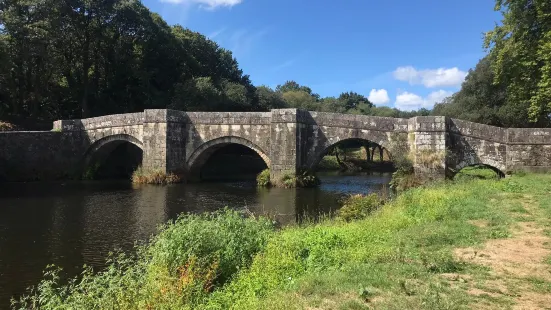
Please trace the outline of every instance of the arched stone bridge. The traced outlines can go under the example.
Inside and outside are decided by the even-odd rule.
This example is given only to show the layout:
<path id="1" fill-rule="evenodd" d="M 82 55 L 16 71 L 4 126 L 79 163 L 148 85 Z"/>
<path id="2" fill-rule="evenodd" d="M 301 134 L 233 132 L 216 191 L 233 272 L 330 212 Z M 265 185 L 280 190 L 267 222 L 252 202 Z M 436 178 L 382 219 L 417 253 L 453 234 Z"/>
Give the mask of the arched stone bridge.
<path id="1" fill-rule="evenodd" d="M 531 129 L 501 128 L 437 116 L 416 117 L 407 119 L 314 112 L 292 109 L 280 109 L 267 112 L 187 112 L 171 110 L 147 110 L 139 113 L 121 114 L 78 120 L 56 120 L 53 132 L 0 132 L 0 177 L 10 180 L 17 179 L 65 177 L 80 173 L 94 158 L 105 156 L 120 143 L 127 142 L 134 144 L 143 150 L 143 167 L 169 171 L 183 170 L 192 177 L 214 151 L 226 145 L 233 143 L 244 145 L 258 153 L 275 175 L 304 168 L 313 168 L 333 144 L 348 139 L 360 139 L 374 142 L 394 152 L 408 152 L 413 160 L 416 171 L 430 173 L 436 176 L 451 176 L 462 167 L 479 164 L 487 165 L 503 173 L 515 170 L 551 171 L 551 129 Z"/>

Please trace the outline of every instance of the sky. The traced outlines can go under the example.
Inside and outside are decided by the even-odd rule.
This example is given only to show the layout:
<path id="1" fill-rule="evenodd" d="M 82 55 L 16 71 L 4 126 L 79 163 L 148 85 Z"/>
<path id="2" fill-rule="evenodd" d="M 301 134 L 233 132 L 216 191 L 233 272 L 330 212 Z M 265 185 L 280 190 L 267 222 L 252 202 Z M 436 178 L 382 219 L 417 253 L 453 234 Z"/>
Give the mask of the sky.
<path id="1" fill-rule="evenodd" d="M 141 0 L 149 9 L 159 14 L 171 25 L 178 24 L 205 35 L 233 53 L 244 73 L 249 75 L 255 85 L 264 85 L 274 88 L 290 79 L 307 86 L 322 96 L 338 96 L 341 92 L 354 91 L 367 97 L 378 106 L 388 106 L 408 110 L 428 108 L 460 89 L 461 84 L 470 68 L 474 67 L 485 54 L 482 44 L 484 32 L 491 30 L 501 18 L 500 13 L 493 11 L 495 0 Z"/>

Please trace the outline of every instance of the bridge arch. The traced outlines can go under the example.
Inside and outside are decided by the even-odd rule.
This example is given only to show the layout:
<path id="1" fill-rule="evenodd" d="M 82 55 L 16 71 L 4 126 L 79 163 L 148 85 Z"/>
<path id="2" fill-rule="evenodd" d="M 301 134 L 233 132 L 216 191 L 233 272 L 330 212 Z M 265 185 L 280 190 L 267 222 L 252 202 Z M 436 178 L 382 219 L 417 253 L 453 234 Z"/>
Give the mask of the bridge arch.
<path id="1" fill-rule="evenodd" d="M 458 165 L 452 169 L 448 169 L 447 177 L 453 179 L 459 172 L 465 168 L 474 167 L 482 168 L 486 168 L 491 170 L 496 173 L 497 176 L 501 178 L 506 176 L 505 175 L 505 171 L 501 169 L 495 165 L 478 162 L 473 163 L 471 162 L 463 162 Z"/>
<path id="2" fill-rule="evenodd" d="M 186 162 L 191 177 L 195 178 L 199 175 L 199 171 L 211 156 L 217 151 L 224 147 L 234 144 L 244 146 L 258 154 L 269 169 L 271 166 L 271 160 L 264 150 L 256 144 L 245 138 L 234 136 L 224 136 L 226 137 L 221 137 L 210 140 L 202 144 L 193 151 Z"/>
<path id="3" fill-rule="evenodd" d="M 104 137 L 97 140 L 91 145 L 88 147 L 83 156 L 81 167 L 81 173 L 84 174 L 92 166 L 96 164 L 102 164 L 110 155 L 117 148 L 124 144 L 129 144 L 139 149 L 140 153 L 140 157 L 143 156 L 143 142 L 131 135 L 125 134 L 116 134 Z"/>
<path id="4" fill-rule="evenodd" d="M 307 168 L 310 170 L 314 170 L 322 160 L 324 156 L 328 155 L 332 149 L 340 144 L 350 144 L 355 145 L 359 147 L 375 147 L 380 152 L 380 156 L 383 158 L 385 153 L 390 160 L 392 160 L 392 155 L 387 147 L 385 147 L 387 141 L 374 141 L 370 139 L 363 138 L 357 137 L 351 137 L 349 138 L 338 139 L 334 142 L 330 143 L 326 143 L 323 148 L 319 148 L 315 153 L 314 156 L 310 156 L 307 161 Z"/>

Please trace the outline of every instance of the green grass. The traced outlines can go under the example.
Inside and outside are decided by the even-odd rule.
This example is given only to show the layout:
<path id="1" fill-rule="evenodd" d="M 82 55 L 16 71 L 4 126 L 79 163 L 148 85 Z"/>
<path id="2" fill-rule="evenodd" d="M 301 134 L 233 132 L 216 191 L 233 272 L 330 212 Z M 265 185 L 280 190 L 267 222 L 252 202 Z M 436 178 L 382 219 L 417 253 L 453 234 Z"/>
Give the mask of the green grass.
<path id="1" fill-rule="evenodd" d="M 527 175 L 498 180 L 473 179 L 442 183 L 406 191 L 380 208 L 372 207 L 375 203 L 357 204 L 366 214 L 351 222 L 338 218 L 274 231 L 270 222 L 264 219 L 244 219 L 233 213 L 185 217 L 169 225 L 146 246 L 140 250 L 137 258 L 120 257 L 102 274 L 85 273 L 84 279 L 63 287 L 50 277 L 40 284 L 38 293 L 24 300 L 23 309 L 34 302 L 42 309 L 302 309 L 309 308 L 346 309 L 468 309 L 471 304 L 479 302 L 489 303 L 498 308 L 508 307 L 512 302 L 509 296 L 469 295 L 466 290 L 470 285 L 483 286 L 490 273 L 486 267 L 459 261 L 451 254 L 456 247 L 475 247 L 492 238 L 507 238 L 516 220 L 518 201 L 530 195 L 535 206 L 547 214 L 551 211 L 548 195 L 551 190 L 551 175 Z M 541 279 L 527 279 L 535 291 L 547 292 L 549 283 Z M 451 273 L 468 280 L 449 281 L 442 275 Z M 472 224 L 477 220 L 488 224 L 483 226 Z M 548 219 L 541 219 L 542 223 L 548 224 Z"/>
<path id="2" fill-rule="evenodd" d="M 470 166 L 462 169 L 456 174 L 454 178 L 457 180 L 460 179 L 476 179 L 474 178 L 483 179 L 495 179 L 499 178 L 499 175 L 493 170 L 487 167 L 483 166 Z"/>

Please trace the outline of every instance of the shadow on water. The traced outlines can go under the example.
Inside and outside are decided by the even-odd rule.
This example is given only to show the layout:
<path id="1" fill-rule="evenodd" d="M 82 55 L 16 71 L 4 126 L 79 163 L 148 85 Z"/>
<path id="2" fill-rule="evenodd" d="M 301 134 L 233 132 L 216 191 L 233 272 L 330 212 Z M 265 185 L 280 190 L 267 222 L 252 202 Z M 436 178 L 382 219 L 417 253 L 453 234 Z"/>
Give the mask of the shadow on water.
<path id="1" fill-rule="evenodd" d="M 300 221 L 305 217 L 314 218 L 337 209 L 342 195 L 349 193 L 364 193 L 378 191 L 389 182 L 391 175 L 382 173 L 367 175 L 345 175 L 333 173 L 320 174 L 322 184 L 320 188 L 308 189 L 260 189 L 251 181 L 180 184 L 165 186 L 135 186 L 125 181 L 96 181 L 53 183 L 4 183 L 0 189 L 0 309 L 8 307 L 9 297 L 23 293 L 28 286 L 37 284 L 46 265 L 53 264 L 63 267 L 68 275 L 76 275 L 83 264 L 101 267 L 110 251 L 116 248 L 131 250 L 136 240 L 145 240 L 154 233 L 159 225 L 177 217 L 179 213 L 213 211 L 226 206 L 238 210 L 249 210 L 256 214 L 271 215 L 284 224 Z"/>

